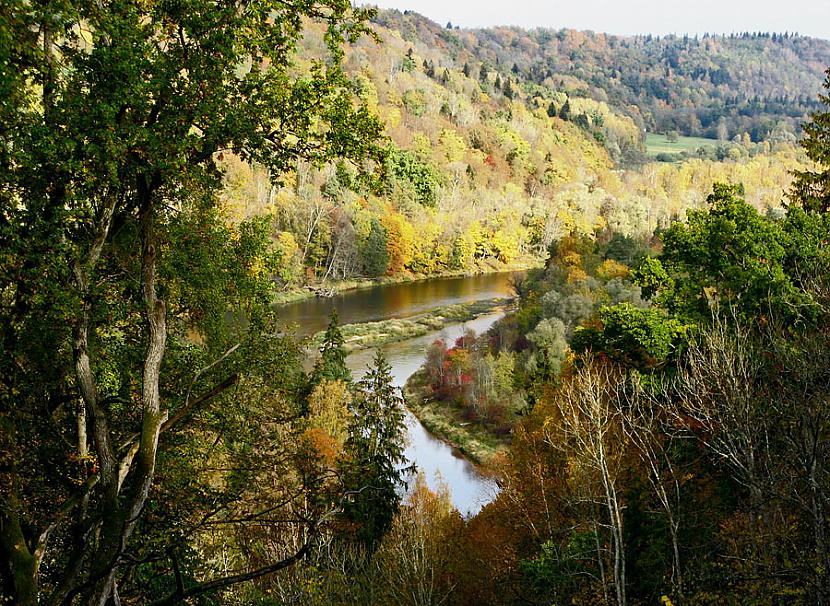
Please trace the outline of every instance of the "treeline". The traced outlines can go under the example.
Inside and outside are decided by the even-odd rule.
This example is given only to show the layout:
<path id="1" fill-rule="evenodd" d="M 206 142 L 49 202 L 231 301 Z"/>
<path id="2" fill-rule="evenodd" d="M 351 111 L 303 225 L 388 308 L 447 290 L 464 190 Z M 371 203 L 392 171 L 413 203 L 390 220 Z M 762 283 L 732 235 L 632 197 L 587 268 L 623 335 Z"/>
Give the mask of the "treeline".
<path id="1" fill-rule="evenodd" d="M 830 43 L 792 34 L 746 33 L 723 36 L 652 36 L 620 37 L 600 33 L 542 29 L 496 28 L 477 30 L 447 30 L 414 13 L 381 12 L 376 20 L 387 28 L 400 31 L 406 40 L 447 50 L 456 64 L 468 63 L 475 72 L 482 65 L 505 76 L 531 82 L 578 97 L 587 97 L 608 103 L 618 111 L 631 117 L 640 127 L 656 133 L 677 130 L 686 135 L 728 139 L 748 133 L 754 142 L 766 139 L 776 128 L 798 134 L 799 124 L 818 108 L 816 97 L 821 85 L 821 72 L 830 61 Z"/>

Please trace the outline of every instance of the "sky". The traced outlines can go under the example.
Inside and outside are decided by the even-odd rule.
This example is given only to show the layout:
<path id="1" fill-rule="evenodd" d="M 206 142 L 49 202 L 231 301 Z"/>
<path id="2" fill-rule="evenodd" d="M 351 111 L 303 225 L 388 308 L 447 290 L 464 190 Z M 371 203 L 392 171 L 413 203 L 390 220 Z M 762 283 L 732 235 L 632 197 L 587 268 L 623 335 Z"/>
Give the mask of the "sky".
<path id="1" fill-rule="evenodd" d="M 830 40 L 830 0 L 599 0 L 547 0 L 374 0 L 360 3 L 382 7 L 414 10 L 443 25 L 448 21 L 461 27 L 484 27 L 500 25 L 513 25 L 529 28 L 539 27 L 568 28 L 615 34 L 681 34 L 726 33 L 748 31 L 793 32 Z"/>

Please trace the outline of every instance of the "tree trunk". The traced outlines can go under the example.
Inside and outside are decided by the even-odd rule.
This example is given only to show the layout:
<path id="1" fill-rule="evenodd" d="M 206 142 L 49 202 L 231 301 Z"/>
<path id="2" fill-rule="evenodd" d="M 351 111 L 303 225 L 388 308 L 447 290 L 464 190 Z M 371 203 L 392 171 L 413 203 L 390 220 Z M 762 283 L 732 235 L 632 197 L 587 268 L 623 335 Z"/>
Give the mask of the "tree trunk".
<path id="1" fill-rule="evenodd" d="M 20 606 L 38 606 L 38 580 L 36 559 L 27 546 L 18 517 L 12 511 L 8 514 L 0 515 L 0 553 L 8 563 L 11 574 L 14 603 Z"/>

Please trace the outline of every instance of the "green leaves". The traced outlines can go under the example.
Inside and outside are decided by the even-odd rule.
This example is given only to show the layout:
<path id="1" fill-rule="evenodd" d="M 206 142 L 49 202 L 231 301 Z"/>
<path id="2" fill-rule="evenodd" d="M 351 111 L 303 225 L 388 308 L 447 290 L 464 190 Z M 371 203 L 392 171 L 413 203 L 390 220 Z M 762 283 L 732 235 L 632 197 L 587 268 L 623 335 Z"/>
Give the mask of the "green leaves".
<path id="1" fill-rule="evenodd" d="M 808 226 L 822 219 L 816 217 L 808 218 L 802 213 L 792 212 L 781 222 L 764 216 L 740 198 L 741 187 L 717 184 L 708 199 L 710 209 L 688 212 L 688 223 L 675 223 L 662 234 L 664 249 L 658 260 L 647 259 L 635 274 L 645 292 L 657 303 L 680 317 L 695 322 L 707 320 L 713 312 L 734 309 L 741 317 L 786 323 L 810 321 L 816 313 L 815 303 L 800 285 L 803 278 L 788 270 L 795 265 L 805 269 L 818 260 L 816 256 L 809 262 L 803 258 L 811 248 L 817 254 L 820 241 L 825 238 L 817 228 Z"/>
<path id="2" fill-rule="evenodd" d="M 393 518 L 400 505 L 401 499 L 399 489 L 403 484 L 403 476 L 409 470 L 401 467 L 405 461 L 404 446 L 406 431 L 403 403 L 398 388 L 394 386 L 390 367 L 379 349 L 373 366 L 365 377 L 358 383 L 352 406 L 353 419 L 349 426 L 346 444 L 347 463 L 345 468 L 346 488 L 351 494 L 344 507 L 344 517 L 356 526 L 355 537 L 368 548 L 373 548 L 391 526 Z"/>
<path id="3" fill-rule="evenodd" d="M 669 316 L 663 310 L 638 308 L 628 303 L 623 303 L 610 307 L 606 307 L 599 312 L 599 326 L 577 327 L 571 340 L 571 347 L 577 354 L 588 350 L 598 353 L 602 352 L 616 362 L 639 369 L 654 368 L 674 359 L 684 346 L 689 336 L 690 327 Z"/>
<path id="4" fill-rule="evenodd" d="M 804 137 L 801 144 L 810 159 L 814 161 L 817 166 L 816 170 L 795 171 L 793 184 L 789 196 L 794 203 L 808 212 L 823 213 L 830 212 L 830 97 L 821 94 L 819 98 L 826 110 L 812 114 L 811 120 L 803 125 Z M 825 90 L 830 94 L 830 69 L 828 69 L 824 85 Z"/>

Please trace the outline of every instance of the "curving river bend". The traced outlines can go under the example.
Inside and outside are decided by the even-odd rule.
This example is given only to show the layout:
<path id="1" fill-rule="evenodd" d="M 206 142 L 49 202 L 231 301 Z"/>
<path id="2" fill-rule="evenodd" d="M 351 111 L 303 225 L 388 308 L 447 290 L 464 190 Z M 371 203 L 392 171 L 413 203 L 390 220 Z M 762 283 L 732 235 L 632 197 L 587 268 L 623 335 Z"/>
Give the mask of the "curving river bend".
<path id="1" fill-rule="evenodd" d="M 437 307 L 513 295 L 511 284 L 512 273 L 498 273 L 456 278 L 431 279 L 415 282 L 379 286 L 342 293 L 331 298 L 307 300 L 282 306 L 280 310 L 283 320 L 298 326 L 301 334 L 309 335 L 325 328 L 332 309 L 337 309 L 340 324 L 367 322 L 416 315 Z M 473 515 L 494 498 L 498 490 L 495 482 L 479 473 L 477 469 L 447 444 L 429 434 L 415 417 L 407 412 L 409 439 L 406 455 L 425 475 L 429 486 L 434 489 L 442 482 L 449 488 L 453 505 L 465 515 Z M 482 316 L 464 324 L 451 324 L 438 331 L 419 337 L 383 346 L 383 351 L 392 369 L 395 384 L 401 388 L 408 379 L 423 363 L 428 346 L 437 338 L 444 338 L 449 342 L 461 335 L 467 326 L 480 334 L 488 329 L 502 314 L 496 313 Z M 361 377 L 371 363 L 375 350 L 368 349 L 355 352 L 348 357 L 347 362 L 356 380 Z"/>

